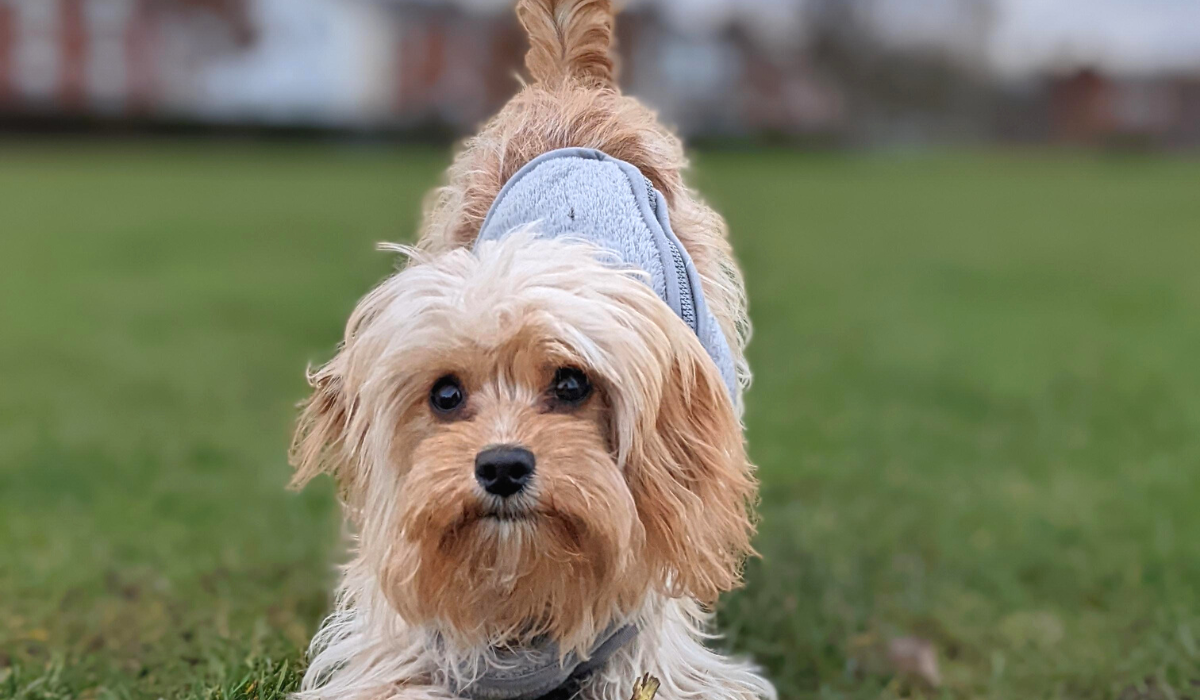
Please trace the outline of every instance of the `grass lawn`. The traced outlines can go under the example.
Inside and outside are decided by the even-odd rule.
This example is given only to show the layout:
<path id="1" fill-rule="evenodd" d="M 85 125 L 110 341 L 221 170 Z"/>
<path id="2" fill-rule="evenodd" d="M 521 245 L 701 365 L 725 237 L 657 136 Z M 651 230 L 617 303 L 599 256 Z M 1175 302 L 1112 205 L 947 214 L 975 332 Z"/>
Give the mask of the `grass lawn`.
<path id="1" fill-rule="evenodd" d="M 747 415 L 752 449 L 764 483 L 759 550 L 745 589 L 727 598 L 721 612 L 729 644 L 765 662 L 785 698 L 878 698 L 904 692 L 877 658 L 887 638 L 912 634 L 931 640 L 941 653 L 944 698 L 1200 698 L 1200 162 L 1073 155 L 812 156 L 791 153 L 713 152 L 701 156 L 695 180 L 729 217 L 751 288 L 756 377 Z M 352 304 L 393 265 L 372 243 L 411 236 L 421 197 L 446 161 L 442 150 L 261 144 L 23 145 L 0 143 L 0 698 L 280 698 L 298 682 L 303 646 L 327 607 L 339 529 L 328 482 L 298 495 L 286 492 L 285 449 L 306 363 L 328 358 Z"/>

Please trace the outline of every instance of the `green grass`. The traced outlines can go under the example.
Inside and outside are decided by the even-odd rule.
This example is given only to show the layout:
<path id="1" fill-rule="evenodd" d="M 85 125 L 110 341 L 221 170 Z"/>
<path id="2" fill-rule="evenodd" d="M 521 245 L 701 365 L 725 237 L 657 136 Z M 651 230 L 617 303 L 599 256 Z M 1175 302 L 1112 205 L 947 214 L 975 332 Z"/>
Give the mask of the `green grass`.
<path id="1" fill-rule="evenodd" d="M 785 698 L 874 698 L 904 692 L 878 661 L 878 647 L 893 635 L 919 635 L 937 644 L 948 698 L 1183 698 L 1200 696 L 1200 225 L 1200 162 L 1073 155 L 814 156 L 752 152 L 705 154 L 695 180 L 728 216 L 750 284 L 757 383 L 749 398 L 749 435 L 764 483 L 759 560 L 749 567 L 747 588 L 727 598 L 720 615 L 731 645 L 766 663 Z M 285 450 L 305 363 L 327 358 L 354 301 L 392 266 L 371 244 L 410 236 L 424 189 L 436 180 L 446 156 L 438 150 L 245 144 L 8 145 L 0 152 L 0 697 L 46 700 L 125 698 L 279 698 L 297 683 L 304 645 L 327 606 L 339 526 L 328 482 L 298 495 L 286 492 Z"/>

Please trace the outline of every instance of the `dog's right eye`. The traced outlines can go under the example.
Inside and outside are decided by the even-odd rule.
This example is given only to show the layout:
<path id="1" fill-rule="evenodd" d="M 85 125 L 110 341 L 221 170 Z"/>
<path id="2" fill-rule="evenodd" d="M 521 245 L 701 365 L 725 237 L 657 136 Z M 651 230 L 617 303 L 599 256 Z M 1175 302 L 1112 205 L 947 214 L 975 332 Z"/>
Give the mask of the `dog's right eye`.
<path id="1" fill-rule="evenodd" d="M 592 387 L 587 375 L 579 369 L 568 367 L 557 369 L 551 389 L 555 399 L 561 403 L 570 406 L 579 405 L 591 395 Z"/>
<path id="2" fill-rule="evenodd" d="M 444 414 L 452 413 L 461 407 L 465 400 L 465 393 L 458 379 L 452 375 L 447 375 L 436 381 L 430 393 L 430 404 L 436 412 Z"/>

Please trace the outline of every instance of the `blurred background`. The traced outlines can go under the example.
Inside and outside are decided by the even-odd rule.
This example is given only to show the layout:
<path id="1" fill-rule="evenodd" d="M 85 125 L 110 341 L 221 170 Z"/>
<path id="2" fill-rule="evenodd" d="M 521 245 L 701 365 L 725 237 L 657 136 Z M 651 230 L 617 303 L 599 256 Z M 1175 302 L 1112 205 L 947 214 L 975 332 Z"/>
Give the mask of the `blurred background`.
<path id="1" fill-rule="evenodd" d="M 628 90 L 646 97 L 689 137 L 781 136 L 842 145 L 878 145 L 946 142 L 1083 143 L 1130 142 L 1180 150 L 1200 146 L 1200 10 L 1190 0 L 1071 0 L 1053 3 L 1015 0 L 632 0 L 619 28 Z M 507 0 L 4 0 L 0 5 L 0 114 L 23 126 L 103 124 L 288 127 L 397 132 L 425 129 L 460 134 L 493 113 L 511 93 L 524 44 Z"/>
<path id="2" fill-rule="evenodd" d="M 786 699 L 900 698 L 1181 700 L 1200 697 L 1200 154 L 1200 3 L 1195 0 L 632 0 L 618 23 L 625 89 L 659 110 L 693 144 L 691 181 L 727 218 L 748 285 L 755 330 L 746 434 L 762 480 L 761 527 L 744 588 L 726 597 L 718 610 L 724 646 L 759 659 Z M 287 493 L 286 452 L 306 365 L 330 358 L 354 302 L 395 267 L 373 244 L 413 237 L 424 193 L 441 179 L 455 138 L 469 133 L 517 90 L 524 41 L 506 0 L 0 0 L 0 698 L 26 700 L 283 699 L 304 672 L 304 646 L 329 607 L 336 563 L 346 560 L 331 483 Z"/>

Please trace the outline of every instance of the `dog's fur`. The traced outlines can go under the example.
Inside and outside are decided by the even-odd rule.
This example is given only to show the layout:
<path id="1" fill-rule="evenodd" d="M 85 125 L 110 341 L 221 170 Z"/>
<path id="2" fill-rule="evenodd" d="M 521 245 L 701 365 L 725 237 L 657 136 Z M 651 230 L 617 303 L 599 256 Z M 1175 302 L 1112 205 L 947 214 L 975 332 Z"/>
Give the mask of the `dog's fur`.
<path id="1" fill-rule="evenodd" d="M 517 12 L 531 39 L 526 65 L 533 80 L 456 156 L 447 185 L 433 193 L 418 246 L 404 249 L 411 262 L 364 298 L 353 313 L 337 356 L 309 376 L 314 391 L 303 412 L 293 450 L 297 487 L 323 472 L 335 475 L 358 544 L 340 585 L 336 611 L 315 638 L 301 698 L 361 700 L 445 698 L 496 659 L 494 649 L 548 635 L 565 651 L 586 652 L 598 633 L 615 623 L 636 623 L 640 633 L 579 689 L 582 698 L 624 700 L 637 677 L 648 672 L 660 678 L 662 700 L 773 698 L 774 690 L 750 665 L 707 650 L 708 604 L 740 582 L 741 562 L 750 552 L 756 482 L 743 447 L 739 396 L 732 398 L 696 336 L 633 271 L 616 269 L 583 243 L 539 239 L 527 230 L 471 250 L 487 211 L 503 184 L 522 166 L 545 151 L 574 146 L 594 148 L 638 166 L 668 200 L 673 229 L 698 268 L 707 302 L 729 339 L 742 387 L 750 377 L 742 354 L 749 333 L 742 280 L 729 251 L 723 220 L 684 186 L 682 145 L 645 107 L 618 92 L 610 51 L 614 17 L 609 0 L 521 0 Z M 523 445 L 537 456 L 536 476 L 527 492 L 500 502 L 474 482 L 474 457 L 482 448 L 498 444 Z M 558 367 L 582 368 L 596 388 L 580 406 L 555 406 L 546 391 Z M 469 397 L 461 412 L 449 418 L 431 411 L 427 396 L 436 379 L 456 375 Z"/>

